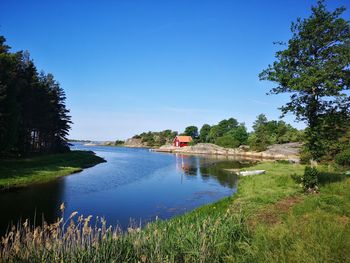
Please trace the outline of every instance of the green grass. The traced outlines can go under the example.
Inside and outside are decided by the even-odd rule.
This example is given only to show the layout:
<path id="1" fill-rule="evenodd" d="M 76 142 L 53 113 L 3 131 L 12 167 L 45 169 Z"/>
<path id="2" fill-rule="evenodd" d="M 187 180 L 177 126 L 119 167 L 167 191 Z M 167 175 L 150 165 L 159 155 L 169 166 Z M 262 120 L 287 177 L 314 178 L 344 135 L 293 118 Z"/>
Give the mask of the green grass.
<path id="1" fill-rule="evenodd" d="M 301 188 L 291 177 L 292 173 L 301 176 L 304 170 L 303 165 L 268 162 L 259 164 L 248 169 L 264 169 L 268 173 L 254 176 L 241 177 L 238 186 L 238 193 L 213 204 L 204 206 L 184 215 L 165 221 L 158 220 L 142 229 L 132 227 L 125 234 L 116 228 L 107 228 L 105 222 L 99 218 L 101 223 L 96 226 L 90 226 L 87 219 L 80 218 L 69 225 L 69 229 L 64 231 L 63 222 L 41 228 L 36 231 L 27 227 L 9 235 L 1 252 L 4 261 L 61 262 L 348 262 L 350 255 L 350 178 L 325 167 L 320 167 L 320 194 L 304 195 Z"/>
<path id="2" fill-rule="evenodd" d="M 2 189 L 25 186 L 30 184 L 46 182 L 53 179 L 80 171 L 84 168 L 93 166 L 104 161 L 103 159 L 97 156 L 92 151 L 72 151 L 67 153 L 46 155 L 47 156 L 40 156 L 26 159 L 22 159 L 0 160 L 0 190 Z"/>
<path id="3" fill-rule="evenodd" d="M 294 205 L 277 225 L 260 224 L 255 231 L 252 240 L 252 247 L 255 249 L 254 258 L 256 262 L 272 261 L 275 262 L 349 262 L 350 254 L 350 179 L 343 175 L 334 173 L 324 172 L 321 178 L 321 186 L 319 194 L 308 195 L 303 197 L 302 201 Z"/>

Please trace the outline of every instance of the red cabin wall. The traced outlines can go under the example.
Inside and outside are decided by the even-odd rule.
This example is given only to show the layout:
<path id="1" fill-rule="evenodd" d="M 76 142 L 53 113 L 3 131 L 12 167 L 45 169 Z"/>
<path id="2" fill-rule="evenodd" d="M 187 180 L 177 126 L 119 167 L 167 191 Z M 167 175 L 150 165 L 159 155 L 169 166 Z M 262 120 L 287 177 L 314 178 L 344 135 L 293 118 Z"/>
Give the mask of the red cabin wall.
<path id="1" fill-rule="evenodd" d="M 173 143 L 173 144 L 175 147 L 177 142 L 179 142 L 179 143 L 178 146 L 179 144 L 179 148 L 180 147 L 188 146 L 188 143 L 186 142 L 180 142 L 178 141 L 180 140 L 176 139 L 175 139 Z"/>

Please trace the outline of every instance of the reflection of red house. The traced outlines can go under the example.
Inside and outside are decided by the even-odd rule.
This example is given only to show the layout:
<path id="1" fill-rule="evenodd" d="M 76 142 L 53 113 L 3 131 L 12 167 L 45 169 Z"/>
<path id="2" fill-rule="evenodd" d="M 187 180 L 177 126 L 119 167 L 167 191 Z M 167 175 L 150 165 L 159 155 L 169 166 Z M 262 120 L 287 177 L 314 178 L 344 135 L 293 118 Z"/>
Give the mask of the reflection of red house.
<path id="1" fill-rule="evenodd" d="M 191 141 L 192 143 L 192 137 L 190 136 L 176 136 L 173 141 L 173 145 L 177 147 L 179 147 L 188 146 Z"/>

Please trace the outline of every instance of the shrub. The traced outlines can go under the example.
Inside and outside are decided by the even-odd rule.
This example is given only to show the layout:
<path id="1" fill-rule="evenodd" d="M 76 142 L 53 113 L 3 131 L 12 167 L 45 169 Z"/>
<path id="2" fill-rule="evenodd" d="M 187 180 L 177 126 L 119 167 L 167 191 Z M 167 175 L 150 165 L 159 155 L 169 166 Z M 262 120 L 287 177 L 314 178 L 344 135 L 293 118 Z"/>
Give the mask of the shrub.
<path id="1" fill-rule="evenodd" d="M 345 166 L 350 166 L 350 148 L 347 149 L 341 152 L 335 156 L 335 162 L 340 165 Z"/>
<path id="2" fill-rule="evenodd" d="M 189 146 L 193 146 L 197 144 L 198 143 L 194 140 L 188 143 Z"/>
<path id="3" fill-rule="evenodd" d="M 317 169 L 313 167 L 307 166 L 305 168 L 304 175 L 302 178 L 302 184 L 305 191 L 308 192 L 312 193 L 313 192 L 317 192 L 318 190 L 318 179 L 319 173 Z"/>
<path id="4" fill-rule="evenodd" d="M 292 176 L 291 177 L 295 183 L 300 184 L 302 184 L 303 180 L 302 177 L 303 179 L 303 177 L 295 173 L 294 173 L 290 175 Z"/>
<path id="5" fill-rule="evenodd" d="M 307 147 L 303 147 L 300 153 L 300 162 L 301 164 L 305 164 L 309 163 L 312 158 L 311 153 L 305 148 Z"/>

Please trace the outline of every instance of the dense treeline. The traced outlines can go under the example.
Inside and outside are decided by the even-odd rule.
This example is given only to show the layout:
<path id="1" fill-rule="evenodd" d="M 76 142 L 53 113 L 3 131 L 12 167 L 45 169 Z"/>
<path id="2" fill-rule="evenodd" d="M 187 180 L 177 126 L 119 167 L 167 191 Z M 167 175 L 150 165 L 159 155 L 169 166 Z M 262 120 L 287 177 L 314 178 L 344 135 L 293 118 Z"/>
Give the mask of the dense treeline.
<path id="1" fill-rule="evenodd" d="M 150 132 L 144 132 L 138 135 L 133 136 L 134 139 L 141 139 L 142 143 L 143 143 L 149 147 L 158 147 L 163 145 L 166 144 L 172 143 L 172 142 L 174 138 L 178 133 L 175 131 L 169 130 L 166 130 L 158 132 L 154 132 L 148 131 Z"/>
<path id="2" fill-rule="evenodd" d="M 242 145 L 249 145 L 251 149 L 261 151 L 266 150 L 268 145 L 302 141 L 303 131 L 300 131 L 283 121 L 268 120 L 264 114 L 260 114 L 254 123 L 252 132 L 248 132 L 244 123 L 240 123 L 234 118 L 225 119 L 214 125 L 204 124 L 199 130 L 197 126 L 192 125 L 185 128 L 184 132 L 179 134 L 190 136 L 193 138 L 192 144 L 201 143 L 212 143 L 227 148 L 236 148 Z M 178 135 L 178 131 L 167 130 L 157 132 L 144 132 L 138 135 L 133 136 L 134 139 L 141 139 L 141 142 L 150 147 L 158 147 L 167 144 L 172 144 L 174 137 Z M 120 145 L 122 143 L 118 141 Z"/>
<path id="3" fill-rule="evenodd" d="M 248 144 L 253 148 L 258 151 L 265 150 L 269 145 L 276 144 L 280 144 L 294 142 L 302 142 L 303 138 L 304 131 L 300 131 L 288 124 L 281 120 L 279 121 L 273 120 L 269 121 L 264 114 L 260 114 L 257 118 L 253 125 L 254 132 L 251 133 L 248 140 Z"/>
<path id="4" fill-rule="evenodd" d="M 71 123 L 69 113 L 65 106 L 65 93 L 58 83 L 51 74 L 38 73 L 33 61 L 29 59 L 29 53 L 23 51 L 12 53 L 9 46 L 5 42 L 5 38 L 0 35 L 0 155 L 4 157 L 15 156 L 26 156 L 34 154 L 59 152 L 68 151 L 69 149 L 66 137 Z"/>
<path id="5" fill-rule="evenodd" d="M 298 130 L 290 125 L 285 123 L 284 121 L 268 121 L 264 114 L 260 114 L 254 123 L 253 128 L 253 132 L 248 133 L 247 129 L 244 123 L 240 123 L 234 118 L 225 119 L 214 125 L 204 124 L 198 132 L 198 128 L 195 126 L 188 126 L 185 130 L 183 134 L 191 136 L 194 138 L 195 142 L 208 143 L 213 143 L 226 148 L 235 148 L 244 145 L 249 145 L 254 150 L 262 151 L 267 149 L 268 145 L 276 144 L 301 141 L 303 132 Z"/>

